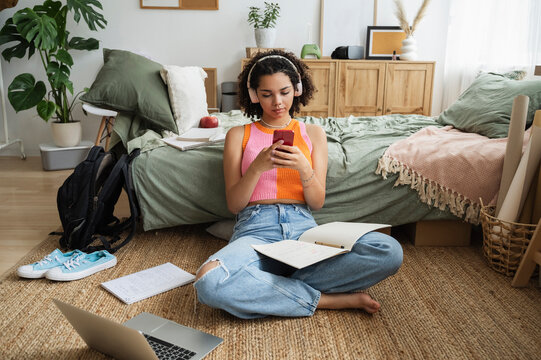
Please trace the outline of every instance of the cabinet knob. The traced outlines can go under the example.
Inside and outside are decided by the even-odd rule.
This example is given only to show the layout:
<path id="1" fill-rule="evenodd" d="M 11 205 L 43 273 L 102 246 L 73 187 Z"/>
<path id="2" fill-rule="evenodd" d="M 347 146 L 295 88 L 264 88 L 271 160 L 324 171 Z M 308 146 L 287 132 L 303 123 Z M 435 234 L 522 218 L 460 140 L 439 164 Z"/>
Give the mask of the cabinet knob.
<path id="1" fill-rule="evenodd" d="M 389 108 L 385 111 L 388 113 L 392 112 L 391 111 L 391 109 Z"/>
<path id="2" fill-rule="evenodd" d="M 381 112 L 382 110 L 382 108 L 377 108 L 377 112 Z"/>

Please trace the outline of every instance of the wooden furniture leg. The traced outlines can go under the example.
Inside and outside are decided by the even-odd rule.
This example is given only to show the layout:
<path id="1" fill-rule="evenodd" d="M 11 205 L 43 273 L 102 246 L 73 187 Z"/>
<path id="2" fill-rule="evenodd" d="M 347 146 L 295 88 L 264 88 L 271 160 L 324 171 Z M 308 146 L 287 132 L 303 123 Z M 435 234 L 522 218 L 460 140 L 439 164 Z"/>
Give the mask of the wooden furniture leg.
<path id="1" fill-rule="evenodd" d="M 528 283 L 532 274 L 535 269 L 536 264 L 541 265 L 541 218 L 538 223 L 535 231 L 525 253 L 511 284 L 514 287 L 525 287 Z"/>
<path id="2" fill-rule="evenodd" d="M 108 151 L 109 149 L 109 145 L 111 137 L 113 126 L 113 119 L 115 118 L 109 117 L 106 121 L 107 134 L 105 147 L 105 151 Z"/>
<path id="3" fill-rule="evenodd" d="M 97 135 L 95 143 L 95 146 L 99 146 L 101 142 L 102 136 L 105 129 L 107 117 L 103 116 L 101 121 L 99 129 Z"/>

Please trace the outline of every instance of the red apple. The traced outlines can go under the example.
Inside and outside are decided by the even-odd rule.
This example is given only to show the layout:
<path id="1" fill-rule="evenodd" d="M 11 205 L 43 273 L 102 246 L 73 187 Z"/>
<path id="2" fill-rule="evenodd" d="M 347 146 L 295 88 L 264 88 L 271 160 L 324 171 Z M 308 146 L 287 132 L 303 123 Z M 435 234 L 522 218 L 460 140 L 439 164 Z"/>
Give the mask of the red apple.
<path id="1" fill-rule="evenodd" d="M 200 121 L 199 127 L 202 128 L 213 128 L 218 127 L 218 118 L 214 116 L 205 116 L 201 118 Z"/>

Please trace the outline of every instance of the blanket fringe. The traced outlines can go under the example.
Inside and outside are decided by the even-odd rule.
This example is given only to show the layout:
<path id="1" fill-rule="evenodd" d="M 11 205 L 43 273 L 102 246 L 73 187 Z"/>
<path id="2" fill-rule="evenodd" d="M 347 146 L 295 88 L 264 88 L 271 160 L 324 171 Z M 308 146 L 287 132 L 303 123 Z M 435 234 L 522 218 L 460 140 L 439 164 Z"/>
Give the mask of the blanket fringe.
<path id="1" fill-rule="evenodd" d="M 440 185 L 424 177 L 415 171 L 409 168 L 397 160 L 385 155 L 379 159 L 377 168 L 375 173 L 386 179 L 388 174 L 394 174 L 398 173 L 398 178 L 393 186 L 404 185 L 410 185 L 410 188 L 416 190 L 419 195 L 420 200 L 430 206 L 435 207 L 443 211 L 447 209 L 453 214 L 462 219 L 475 225 L 479 224 L 480 208 L 480 204 L 474 202 L 450 189 Z"/>

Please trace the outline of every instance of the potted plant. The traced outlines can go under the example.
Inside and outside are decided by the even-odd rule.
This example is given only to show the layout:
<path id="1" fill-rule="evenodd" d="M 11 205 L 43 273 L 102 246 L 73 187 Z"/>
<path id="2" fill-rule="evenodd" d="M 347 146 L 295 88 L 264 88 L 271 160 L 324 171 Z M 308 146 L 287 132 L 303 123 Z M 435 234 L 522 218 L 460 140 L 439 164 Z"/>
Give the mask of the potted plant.
<path id="1" fill-rule="evenodd" d="M 69 13 L 73 13 L 73 19 L 78 23 L 82 17 L 90 30 L 96 31 L 98 27 L 104 29 L 107 23 L 103 16 L 97 9 L 102 9 L 101 3 L 97 0 L 67 0 L 65 4 L 60 1 L 46 0 L 40 5 L 19 10 L 8 20 L 0 31 L 0 45 L 16 42 L 14 46 L 5 49 L 1 54 L 8 63 L 13 58 L 23 58 L 27 52 L 30 59 L 35 53 L 39 54 L 49 87 L 49 92 L 43 80 L 36 81 L 32 74 L 26 73 L 16 76 L 8 88 L 8 99 L 16 112 L 36 107 L 38 115 L 47 122 L 51 117 L 56 120 L 52 124 L 53 139 L 56 145 L 64 147 L 78 145 L 81 138 L 81 124 L 73 119 L 72 111 L 77 98 L 84 90 L 74 95 L 73 84 L 70 80 L 71 69 L 74 63 L 69 51 L 74 50 L 95 50 L 99 48 L 99 41 L 93 38 L 84 39 L 80 37 L 72 36 L 66 28 Z"/>
<path id="2" fill-rule="evenodd" d="M 274 44 L 276 33 L 275 27 L 277 18 L 281 15 L 279 15 L 280 8 L 278 3 L 274 3 L 264 2 L 265 7 L 264 10 L 254 6 L 249 7 L 250 10 L 248 14 L 248 23 L 254 26 L 256 45 L 259 48 L 272 48 Z"/>

